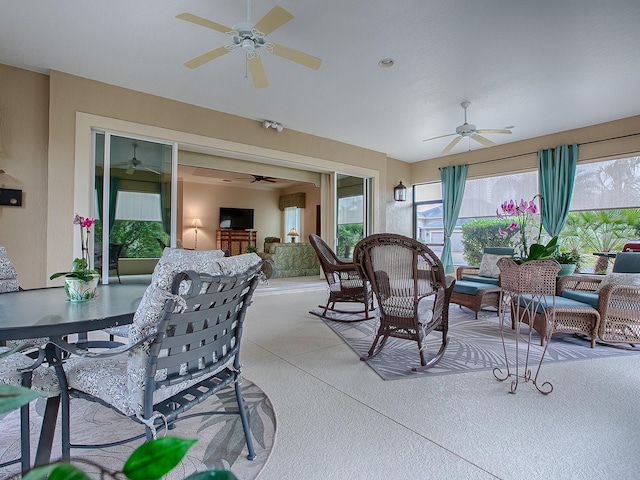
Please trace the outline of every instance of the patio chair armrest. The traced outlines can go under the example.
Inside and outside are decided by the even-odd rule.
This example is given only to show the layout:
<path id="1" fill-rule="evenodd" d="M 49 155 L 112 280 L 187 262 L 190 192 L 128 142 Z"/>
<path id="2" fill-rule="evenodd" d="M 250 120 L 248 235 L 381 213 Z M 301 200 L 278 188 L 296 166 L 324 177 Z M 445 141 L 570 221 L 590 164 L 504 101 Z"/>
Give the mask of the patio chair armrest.
<path id="1" fill-rule="evenodd" d="M 603 275 L 594 275 L 580 274 L 578 275 L 570 275 L 558 277 L 557 286 L 557 295 L 561 295 L 564 290 L 573 290 L 587 292 L 595 292 L 604 277 Z"/>
<path id="2" fill-rule="evenodd" d="M 145 343 L 153 341 L 157 334 L 154 333 L 145 337 L 132 345 L 124 345 L 99 352 L 93 351 L 87 349 L 81 348 L 75 344 L 67 342 L 61 339 L 51 339 L 50 342 L 63 351 L 73 355 L 85 358 L 92 358 L 97 359 L 108 358 L 125 353 Z"/>
<path id="3" fill-rule="evenodd" d="M 461 266 L 456 269 L 456 280 L 462 280 L 463 275 L 478 275 L 479 273 L 480 267 L 478 266 Z"/>

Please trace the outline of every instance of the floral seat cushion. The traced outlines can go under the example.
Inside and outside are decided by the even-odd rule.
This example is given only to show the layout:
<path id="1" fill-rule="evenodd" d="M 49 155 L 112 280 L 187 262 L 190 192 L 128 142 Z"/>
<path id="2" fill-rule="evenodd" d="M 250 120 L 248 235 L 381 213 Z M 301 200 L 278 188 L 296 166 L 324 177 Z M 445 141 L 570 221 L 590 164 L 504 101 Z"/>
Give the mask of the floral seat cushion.
<path id="1" fill-rule="evenodd" d="M 20 370 L 29 368 L 34 363 L 34 359 L 21 353 L 15 353 L 6 357 L 0 358 L 0 384 L 17 386 L 21 385 L 22 377 Z M 39 366 L 32 371 L 32 390 L 45 394 L 48 397 L 60 395 L 60 389 L 58 380 L 53 369 L 43 366 Z M 10 350 L 6 347 L 0 347 L 0 354 Z"/>

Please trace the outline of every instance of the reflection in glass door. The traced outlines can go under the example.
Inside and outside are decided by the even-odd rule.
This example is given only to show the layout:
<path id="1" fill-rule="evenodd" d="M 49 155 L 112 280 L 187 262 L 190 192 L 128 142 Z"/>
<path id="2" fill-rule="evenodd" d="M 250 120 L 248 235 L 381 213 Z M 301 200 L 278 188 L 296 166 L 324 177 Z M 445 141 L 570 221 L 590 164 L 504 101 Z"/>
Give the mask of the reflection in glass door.
<path id="1" fill-rule="evenodd" d="M 151 273 L 148 266 L 153 264 L 153 259 L 160 257 L 164 246 L 170 245 L 172 218 L 172 145 L 96 131 L 94 137 L 96 224 L 94 231 L 94 267 L 101 272 L 103 284 L 120 280 L 122 259 L 144 259 L 149 261 L 130 262 L 131 267 L 127 271 L 132 274 Z"/>
<path id="2" fill-rule="evenodd" d="M 336 174 L 336 204 L 337 208 L 336 217 L 336 236 L 337 240 L 336 247 L 336 252 L 339 257 L 345 259 L 352 259 L 353 247 L 366 235 L 370 234 L 370 180 L 363 178 L 340 174 Z"/>

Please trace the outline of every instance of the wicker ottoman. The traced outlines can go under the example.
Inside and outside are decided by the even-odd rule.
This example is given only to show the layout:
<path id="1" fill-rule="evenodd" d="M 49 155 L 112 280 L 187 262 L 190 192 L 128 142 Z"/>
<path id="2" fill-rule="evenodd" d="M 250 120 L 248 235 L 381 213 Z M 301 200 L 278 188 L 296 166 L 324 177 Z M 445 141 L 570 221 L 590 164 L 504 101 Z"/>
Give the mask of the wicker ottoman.
<path id="1" fill-rule="evenodd" d="M 451 298 L 450 303 L 454 303 L 474 311 L 476 320 L 478 317 L 478 313 L 482 308 L 489 307 L 494 307 L 499 315 L 499 311 L 500 295 L 501 289 L 491 284 L 471 281 L 460 280 L 455 283 L 453 292 Z"/>
<path id="2" fill-rule="evenodd" d="M 600 315 L 598 311 L 589 305 L 562 297 L 555 297 L 556 303 L 554 307 L 550 306 L 546 308 L 547 316 L 544 312 L 536 313 L 533 325 L 534 330 L 538 332 L 540 336 L 540 344 L 544 346 L 544 339 L 557 332 L 583 334 L 590 338 L 590 346 L 594 349 L 600 321 Z M 555 320 L 551 331 L 549 331 L 549 325 L 546 319 L 551 318 L 555 313 Z M 523 322 L 531 325 L 528 313 L 525 313 L 522 319 Z M 514 309 L 512 304 L 512 322 L 514 321 L 513 314 Z M 551 306 L 551 300 L 547 303 Z"/>

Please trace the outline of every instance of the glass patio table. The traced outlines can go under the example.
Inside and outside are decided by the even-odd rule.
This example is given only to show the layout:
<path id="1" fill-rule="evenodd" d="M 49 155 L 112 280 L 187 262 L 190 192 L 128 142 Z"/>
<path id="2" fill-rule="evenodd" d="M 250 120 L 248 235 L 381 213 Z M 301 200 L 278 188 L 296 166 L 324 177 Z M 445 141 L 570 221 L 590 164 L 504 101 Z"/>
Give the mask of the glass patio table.
<path id="1" fill-rule="evenodd" d="M 71 302 L 66 299 L 63 287 L 44 288 L 5 293 L 0 296 L 0 345 L 7 341 L 40 337 L 51 337 L 58 338 L 74 334 L 81 336 L 89 332 L 132 323 L 134 314 L 147 287 L 143 284 L 111 284 L 99 286 L 96 298 L 83 302 Z M 35 462 L 35 466 L 46 464 L 50 459 L 56 422 L 60 403 L 60 396 L 48 398 L 42 424 Z M 52 344 L 48 344 L 45 349 L 46 361 L 55 367 L 61 389 L 67 388 L 66 378 L 59 360 L 61 352 Z M 68 432 L 63 431 L 62 435 L 67 436 Z"/>

